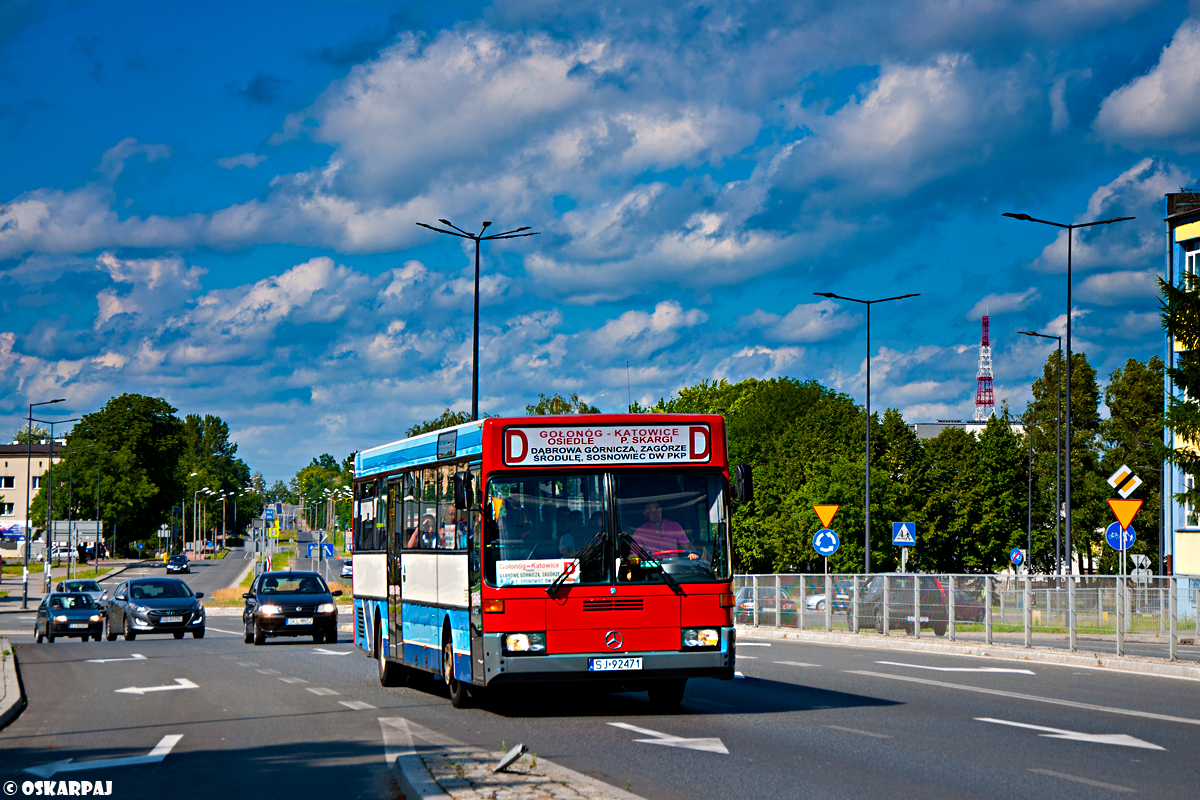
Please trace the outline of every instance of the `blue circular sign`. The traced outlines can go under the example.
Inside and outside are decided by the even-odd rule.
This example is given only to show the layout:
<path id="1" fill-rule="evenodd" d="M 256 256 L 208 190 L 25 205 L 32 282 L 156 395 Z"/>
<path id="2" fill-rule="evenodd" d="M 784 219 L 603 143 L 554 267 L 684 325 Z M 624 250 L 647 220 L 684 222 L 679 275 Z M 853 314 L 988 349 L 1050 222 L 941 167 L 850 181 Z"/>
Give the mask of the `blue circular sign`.
<path id="1" fill-rule="evenodd" d="M 1106 540 L 1110 547 L 1119 551 L 1126 550 L 1133 545 L 1136 539 L 1136 535 L 1132 525 L 1122 530 L 1118 522 L 1112 522 L 1106 530 Z"/>
<path id="2" fill-rule="evenodd" d="M 1019 548 L 1013 548 L 1010 552 L 1009 556 L 1010 558 L 1010 562 L 1015 566 L 1020 566 L 1024 561 L 1024 552 Z"/>
<path id="3" fill-rule="evenodd" d="M 840 545 L 840 541 L 838 536 L 833 530 L 826 528 L 822 528 L 815 533 L 813 540 L 813 546 L 818 554 L 826 557 L 834 554 L 838 549 Z"/>

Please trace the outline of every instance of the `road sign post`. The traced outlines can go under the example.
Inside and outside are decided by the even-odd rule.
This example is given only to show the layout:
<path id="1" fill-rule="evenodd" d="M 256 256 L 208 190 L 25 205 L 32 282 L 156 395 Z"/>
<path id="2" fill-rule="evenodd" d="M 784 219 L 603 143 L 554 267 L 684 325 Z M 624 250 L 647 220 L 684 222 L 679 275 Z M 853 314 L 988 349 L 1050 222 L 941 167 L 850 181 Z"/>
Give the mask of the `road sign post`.
<path id="1" fill-rule="evenodd" d="M 894 546 L 899 546 L 903 548 L 901 559 L 901 571 L 904 572 L 907 568 L 907 559 L 908 547 L 915 547 L 915 539 L 917 528 L 915 523 L 911 522 L 893 522 L 892 529 L 892 542 Z"/>

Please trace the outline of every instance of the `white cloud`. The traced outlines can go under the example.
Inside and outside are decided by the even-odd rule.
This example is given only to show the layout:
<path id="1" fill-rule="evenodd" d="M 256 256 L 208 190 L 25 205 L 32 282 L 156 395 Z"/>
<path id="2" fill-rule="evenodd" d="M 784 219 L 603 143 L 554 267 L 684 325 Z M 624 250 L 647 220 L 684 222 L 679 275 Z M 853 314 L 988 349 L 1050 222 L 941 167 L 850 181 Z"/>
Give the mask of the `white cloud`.
<path id="1" fill-rule="evenodd" d="M 708 320 L 708 314 L 698 309 L 684 310 L 677 301 L 663 301 L 656 305 L 653 312 L 630 310 L 609 321 L 588 337 L 589 354 L 600 361 L 624 357 L 644 358 L 655 352 L 676 342 L 684 329 L 692 328 Z"/>
<path id="2" fill-rule="evenodd" d="M 1077 287 L 1078 299 L 1084 302 L 1089 302 L 1101 305 L 1119 305 L 1139 301 L 1143 302 L 1157 296 L 1158 292 L 1157 282 L 1158 274 L 1154 269 L 1135 271 L 1117 271 L 1090 275 Z"/>
<path id="3" fill-rule="evenodd" d="M 219 158 L 216 163 L 223 168 L 229 170 L 239 166 L 244 166 L 251 170 L 267 159 L 267 156 L 250 153 L 245 153 L 240 155 Z"/>
<path id="4" fill-rule="evenodd" d="M 1037 288 L 1032 287 L 1023 291 L 1007 293 L 996 293 L 990 294 L 978 301 L 966 315 L 967 319 L 979 319 L 983 314 L 1000 313 L 1009 313 L 1022 310 L 1041 298 Z"/>
<path id="5" fill-rule="evenodd" d="M 1132 149 L 1170 147 L 1182 152 L 1193 152 L 1200 148 L 1200 20 L 1188 19 L 1179 28 L 1151 71 L 1116 90 L 1103 101 L 1093 127 L 1098 136 L 1105 141 L 1120 143 Z"/>
<path id="6" fill-rule="evenodd" d="M 128 315 L 138 327 L 161 325 L 164 317 L 190 301 L 200 287 L 200 278 L 207 271 L 198 267 L 187 267 L 180 257 L 144 259 L 121 259 L 110 253 L 103 253 L 96 259 L 97 267 L 107 273 L 115 286 L 101 290 L 97 295 L 99 310 L 94 323 L 96 330 L 103 328 L 119 315 Z M 129 289 L 118 289 L 125 286 Z"/>
<path id="7" fill-rule="evenodd" d="M 749 327 L 762 329 L 766 338 L 775 341 L 794 343 L 809 343 L 829 339 L 860 324 L 862 317 L 829 298 L 818 302 L 798 304 L 783 317 L 757 309 L 742 319 L 742 323 Z"/>
<path id="8" fill-rule="evenodd" d="M 161 158 L 168 158 L 171 154 L 171 147 L 164 145 L 139 144 L 136 138 L 127 137 L 105 152 L 102 157 L 98 171 L 102 173 L 109 182 L 115 180 L 124 169 L 126 160 L 136 154 L 143 154 L 147 162 L 151 162 Z"/>

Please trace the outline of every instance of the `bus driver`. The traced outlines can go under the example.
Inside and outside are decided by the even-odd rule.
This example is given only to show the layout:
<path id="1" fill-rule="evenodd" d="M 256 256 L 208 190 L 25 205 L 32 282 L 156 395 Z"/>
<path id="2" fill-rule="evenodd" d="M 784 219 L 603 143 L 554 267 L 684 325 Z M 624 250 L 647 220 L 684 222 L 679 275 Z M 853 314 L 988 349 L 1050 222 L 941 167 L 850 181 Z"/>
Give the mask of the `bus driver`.
<path id="1" fill-rule="evenodd" d="M 633 540 L 639 545 L 652 554 L 667 551 L 693 550 L 693 546 L 682 527 L 678 523 L 663 518 L 662 509 L 658 502 L 652 501 L 645 505 L 643 512 L 647 521 L 637 529 L 633 535 Z M 688 552 L 688 559 L 696 560 L 701 557 L 695 552 Z"/>

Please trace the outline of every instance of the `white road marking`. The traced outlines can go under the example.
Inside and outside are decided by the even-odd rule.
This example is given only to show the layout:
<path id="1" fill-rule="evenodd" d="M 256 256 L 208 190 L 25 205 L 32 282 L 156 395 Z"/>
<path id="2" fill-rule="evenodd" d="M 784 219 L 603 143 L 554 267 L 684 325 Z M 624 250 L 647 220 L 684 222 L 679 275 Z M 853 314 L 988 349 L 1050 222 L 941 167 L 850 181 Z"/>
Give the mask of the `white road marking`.
<path id="1" fill-rule="evenodd" d="M 279 680 L 290 684 L 300 684 L 307 683 L 307 681 L 303 679 L 296 677 L 280 677 Z"/>
<path id="2" fill-rule="evenodd" d="M 401 717 L 376 718 L 380 725 L 384 746 L 385 761 L 393 766 L 397 758 L 415 754 L 414 736 L 437 746 L 448 747 L 460 746 L 461 742 L 407 720 Z M 438 786 L 434 785 L 430 789 L 436 790 Z M 420 789 L 425 787 L 415 787 Z"/>
<path id="3" fill-rule="evenodd" d="M 757 660 L 757 657 L 746 656 L 744 655 L 740 655 L 736 657 L 739 659 L 737 660 Z"/>
<path id="4" fill-rule="evenodd" d="M 280 675 L 279 671 L 271 669 L 256 669 L 255 671 L 261 674 L 266 675 Z"/>
<path id="5" fill-rule="evenodd" d="M 124 693 L 142 695 L 146 693 L 178 690 L 195 689 L 199 688 L 198 685 L 185 678 L 177 678 L 174 685 L 169 685 L 150 687 L 128 687 L 116 690 L 115 693 Z"/>
<path id="6" fill-rule="evenodd" d="M 734 678 L 737 679 L 744 679 L 745 675 L 740 671 L 735 671 L 734 674 Z"/>
<path id="7" fill-rule="evenodd" d="M 157 763 L 163 760 L 184 735 L 168 735 L 163 737 L 147 755 L 75 762 L 72 758 L 26 769 L 23 771 L 42 778 L 48 778 L 60 772 L 81 771 L 123 766 Z"/>
<path id="8" fill-rule="evenodd" d="M 739 647 L 769 647 L 772 645 L 769 643 L 743 642 L 738 642 L 737 645 Z"/>
<path id="9" fill-rule="evenodd" d="M 879 733 L 835 725 L 827 725 L 826 727 L 842 731 L 849 732 L 875 738 L 881 738 L 885 739 L 890 738 L 892 736 Z"/>
<path id="10" fill-rule="evenodd" d="M 1028 770 L 1034 773 L 1063 779 L 1087 785 L 1119 792 L 1136 792 L 1137 790 L 1127 787 L 1098 781 L 1082 777 L 1067 774 L 1045 769 L 1036 769 L 1032 768 Z"/>
<path id="11" fill-rule="evenodd" d="M 354 710 L 364 710 L 377 709 L 377 707 L 368 703 L 361 701 L 355 700 L 353 701 L 339 701 L 340 704 Z"/>
<path id="12" fill-rule="evenodd" d="M 223 629 L 215 628 L 207 624 L 206 629 L 208 631 L 214 631 L 226 634 L 237 636 L 243 636 L 245 632 L 241 631 L 232 631 Z"/>
<path id="13" fill-rule="evenodd" d="M 99 659 L 87 659 L 88 663 L 106 663 L 128 661 L 134 661 L 147 660 L 147 657 L 141 654 L 134 653 L 128 657 Z"/>
<path id="14" fill-rule="evenodd" d="M 240 666 L 251 667 L 257 667 L 260 665 L 255 662 L 239 662 L 241 661 L 235 663 Z"/>
<path id="15" fill-rule="evenodd" d="M 810 663 L 805 662 L 785 661 L 776 661 L 772 663 L 787 665 L 799 667 L 820 667 L 821 665 Z"/>
<path id="16" fill-rule="evenodd" d="M 899 681 L 916 683 L 940 687 L 1044 703 L 1100 712 L 1193 725 L 1200 725 L 1200 719 L 1186 718 L 1148 712 L 1104 706 L 1080 702 L 979 687 L 963 685 L 899 675 L 853 670 L 847 670 L 848 673 Z"/>
<path id="17" fill-rule="evenodd" d="M 336 651 L 328 650 L 324 648 L 314 648 L 313 652 L 323 655 L 336 655 L 338 656 L 349 655 L 351 651 Z"/>
<path id="18" fill-rule="evenodd" d="M 608 725 L 641 734 L 653 738 L 635 739 L 635 742 L 652 744 L 724 754 L 729 752 L 721 740 L 715 737 L 693 738 L 680 737 L 643 728 L 626 723 L 609 722 Z"/>
<path id="19" fill-rule="evenodd" d="M 310 687 L 306 690 L 316 695 L 323 696 L 339 695 L 340 693 L 334 690 L 322 687 L 312 688 L 314 687 Z"/>
<path id="20" fill-rule="evenodd" d="M 1115 745 L 1157 750 L 1165 750 L 1165 748 L 1125 734 L 1090 734 L 991 718 L 974 718 L 978 721 L 1047 732 L 1038 735 L 1043 737 L 1085 742 Z"/>
<path id="21" fill-rule="evenodd" d="M 1010 673 L 1034 675 L 1037 673 L 1027 669 L 991 667 L 978 667 L 974 668 L 964 667 L 940 667 L 899 662 L 883 661 L 875 661 L 879 664 L 913 668 L 944 672 L 1002 673 Z"/>

